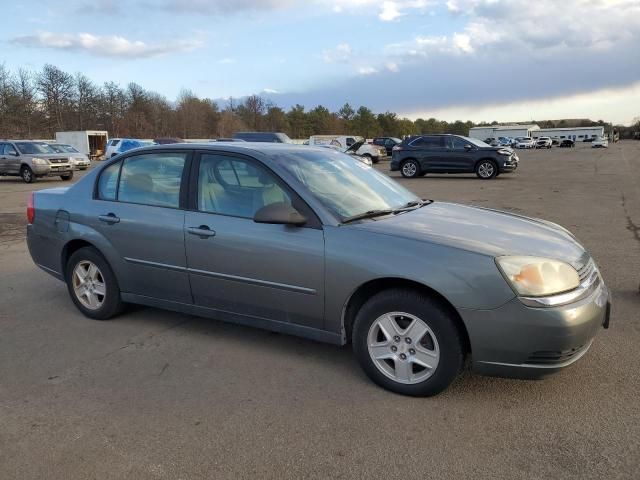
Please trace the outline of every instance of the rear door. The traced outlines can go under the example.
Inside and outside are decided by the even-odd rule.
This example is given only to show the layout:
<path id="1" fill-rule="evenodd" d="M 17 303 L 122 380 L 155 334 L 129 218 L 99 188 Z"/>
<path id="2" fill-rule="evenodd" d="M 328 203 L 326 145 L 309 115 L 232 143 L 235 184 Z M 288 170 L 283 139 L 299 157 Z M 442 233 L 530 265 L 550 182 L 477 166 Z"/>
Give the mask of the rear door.
<path id="1" fill-rule="evenodd" d="M 441 159 L 442 152 L 444 145 L 440 136 L 421 136 L 410 142 L 408 146 L 411 151 L 411 155 L 418 159 L 421 165 L 423 171 L 431 172 L 438 171 L 442 162 Z"/>
<path id="2" fill-rule="evenodd" d="M 320 223 L 306 205 L 275 174 L 256 159 L 247 156 L 216 152 L 201 153 L 194 165 L 190 190 L 194 194 L 189 207 L 194 210 L 186 213 L 185 238 L 189 276 L 195 303 L 258 324 L 266 320 L 300 325 L 318 329 L 324 327 L 324 236 Z M 309 219 L 309 223 L 302 227 L 255 223 L 253 219 L 255 212 L 262 207 L 275 202 L 291 203 Z"/>
<path id="3" fill-rule="evenodd" d="M 181 207 L 186 203 L 186 182 L 191 154 L 188 150 L 182 151 L 172 150 L 130 155 L 103 170 L 98 181 L 97 198 L 91 203 L 90 214 L 87 222 L 107 239 L 122 258 L 127 272 L 119 279 L 123 292 L 182 303 L 192 303 L 186 265 L 184 242 L 184 211 Z"/>
<path id="4" fill-rule="evenodd" d="M 0 152 L 0 163 L 4 164 L 4 172 L 8 174 L 19 174 L 21 166 L 21 159 L 20 154 L 14 144 L 10 143 L 5 143 L 4 146 Z M 1 165 L 0 169 L 2 169 Z"/>

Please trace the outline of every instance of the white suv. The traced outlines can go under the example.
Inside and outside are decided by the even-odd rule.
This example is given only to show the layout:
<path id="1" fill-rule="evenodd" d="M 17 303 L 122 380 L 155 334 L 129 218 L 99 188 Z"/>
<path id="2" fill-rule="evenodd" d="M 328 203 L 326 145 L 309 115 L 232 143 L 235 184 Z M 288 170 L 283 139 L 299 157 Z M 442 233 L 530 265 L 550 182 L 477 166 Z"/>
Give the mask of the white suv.
<path id="1" fill-rule="evenodd" d="M 373 163 L 377 163 L 383 157 L 387 156 L 386 148 L 371 144 L 366 143 L 363 137 L 357 136 L 320 135 L 314 135 L 309 138 L 309 146 L 320 146 L 331 145 L 339 148 L 344 152 L 357 142 L 364 142 L 354 153 L 360 156 L 369 158 Z"/>

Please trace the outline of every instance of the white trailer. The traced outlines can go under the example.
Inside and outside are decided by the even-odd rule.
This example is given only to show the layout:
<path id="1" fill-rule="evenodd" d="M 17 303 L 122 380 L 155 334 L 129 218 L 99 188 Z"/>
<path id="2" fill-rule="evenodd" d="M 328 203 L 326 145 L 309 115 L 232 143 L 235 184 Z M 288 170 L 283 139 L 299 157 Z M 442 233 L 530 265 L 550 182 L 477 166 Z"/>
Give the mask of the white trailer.
<path id="1" fill-rule="evenodd" d="M 475 138 L 480 140 L 484 140 L 488 138 L 492 138 L 507 137 L 511 138 L 522 137 L 534 137 L 539 129 L 539 126 L 534 124 L 528 124 L 522 125 L 519 124 L 515 125 L 496 125 L 481 127 L 474 127 L 469 130 L 469 137 Z"/>
<path id="2" fill-rule="evenodd" d="M 70 145 L 77 149 L 78 151 L 87 155 L 93 160 L 94 160 L 103 156 L 106 150 L 106 145 L 108 141 L 108 131 L 97 131 L 91 130 L 89 131 L 76 131 L 56 132 L 56 142 Z"/>

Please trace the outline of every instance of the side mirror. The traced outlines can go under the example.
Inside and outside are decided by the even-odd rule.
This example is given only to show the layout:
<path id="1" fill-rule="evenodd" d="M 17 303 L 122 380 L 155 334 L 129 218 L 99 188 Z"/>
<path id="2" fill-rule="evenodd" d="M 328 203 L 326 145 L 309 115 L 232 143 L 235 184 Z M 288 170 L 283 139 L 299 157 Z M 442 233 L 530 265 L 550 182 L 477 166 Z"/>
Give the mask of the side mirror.
<path id="1" fill-rule="evenodd" d="M 258 223 L 290 225 L 295 226 L 301 226 L 308 222 L 306 217 L 305 217 L 288 203 L 282 202 L 277 202 L 260 208 L 254 215 L 254 222 Z"/>
<path id="2" fill-rule="evenodd" d="M 472 150 L 473 147 L 469 144 L 466 144 L 464 147 L 464 149 L 468 151 L 468 150 Z"/>

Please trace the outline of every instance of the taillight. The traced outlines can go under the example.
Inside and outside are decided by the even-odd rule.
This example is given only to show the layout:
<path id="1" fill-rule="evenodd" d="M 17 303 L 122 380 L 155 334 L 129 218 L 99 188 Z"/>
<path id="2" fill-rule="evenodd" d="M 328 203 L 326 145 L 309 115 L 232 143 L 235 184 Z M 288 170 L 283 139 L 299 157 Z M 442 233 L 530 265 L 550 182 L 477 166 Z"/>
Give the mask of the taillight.
<path id="1" fill-rule="evenodd" d="M 31 192 L 28 198 L 27 209 L 27 219 L 29 224 L 33 224 L 35 217 L 34 197 L 34 193 L 32 192 Z"/>

